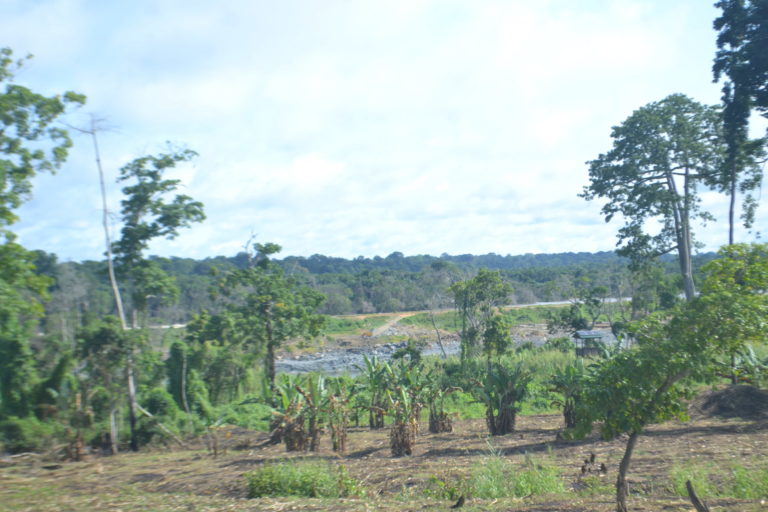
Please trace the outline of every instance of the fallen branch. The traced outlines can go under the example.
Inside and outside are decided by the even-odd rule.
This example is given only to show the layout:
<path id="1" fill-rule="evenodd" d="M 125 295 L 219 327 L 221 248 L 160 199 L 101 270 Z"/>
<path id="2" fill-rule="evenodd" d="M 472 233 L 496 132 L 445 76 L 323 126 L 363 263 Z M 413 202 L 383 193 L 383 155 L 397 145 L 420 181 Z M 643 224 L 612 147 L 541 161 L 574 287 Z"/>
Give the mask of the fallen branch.
<path id="1" fill-rule="evenodd" d="M 699 499 L 695 492 L 692 484 L 690 480 L 686 480 L 686 487 L 690 500 L 697 512 L 710 512 L 709 507 Z"/>
<path id="2" fill-rule="evenodd" d="M 147 417 L 155 419 L 158 426 L 167 434 L 174 439 L 177 443 L 183 447 L 187 447 L 186 443 L 169 429 L 154 417 L 154 415 L 152 414 L 137 403 L 136 407 L 139 411 L 147 416 Z"/>

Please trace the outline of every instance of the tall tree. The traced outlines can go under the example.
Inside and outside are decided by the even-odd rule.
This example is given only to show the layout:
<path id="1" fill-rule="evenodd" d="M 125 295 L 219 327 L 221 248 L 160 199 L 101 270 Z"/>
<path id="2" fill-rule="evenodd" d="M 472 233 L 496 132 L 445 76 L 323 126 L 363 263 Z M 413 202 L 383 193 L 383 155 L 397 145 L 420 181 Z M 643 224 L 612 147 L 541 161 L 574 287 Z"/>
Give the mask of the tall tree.
<path id="1" fill-rule="evenodd" d="M 697 188 L 702 182 L 716 175 L 721 168 L 724 151 L 721 133 L 721 117 L 718 109 L 700 104 L 681 94 L 674 94 L 660 101 L 649 104 L 637 110 L 620 125 L 612 128 L 613 147 L 610 151 L 589 162 L 590 183 L 580 196 L 588 200 L 604 197 L 609 201 L 601 208 L 607 222 L 618 214 L 623 217 L 625 224 L 618 232 L 619 254 L 630 258 L 637 266 L 644 261 L 676 250 L 686 297 L 690 301 L 695 295 L 692 262 L 692 253 L 694 242 L 692 223 L 696 218 L 711 219 L 710 215 L 700 209 Z M 658 221 L 658 226 L 649 228 L 645 224 L 652 219 Z"/>
<path id="2" fill-rule="evenodd" d="M 145 311 L 148 298 L 159 295 L 167 297 L 178 296 L 178 291 L 171 279 L 157 264 L 144 258 L 144 253 L 153 239 L 160 237 L 174 240 L 178 235 L 178 230 L 205 219 L 203 204 L 184 194 L 178 194 L 168 199 L 178 188 L 181 180 L 164 178 L 164 174 L 179 163 L 188 161 L 198 155 L 192 150 L 183 150 L 137 158 L 120 169 L 118 181 L 130 183 L 122 189 L 125 198 L 121 203 L 121 213 L 123 224 L 120 237 L 114 244 L 113 249 L 121 273 L 132 283 L 134 314 Z"/>
<path id="3" fill-rule="evenodd" d="M 496 313 L 499 307 L 508 301 L 513 289 L 508 283 L 504 282 L 499 272 L 481 268 L 475 277 L 454 283 L 449 289 L 454 296 L 454 302 L 461 321 L 461 358 L 464 362 L 478 351 L 480 339 L 487 328 L 491 319 Z"/>
<path id="4" fill-rule="evenodd" d="M 239 331 L 253 351 L 264 355 L 265 374 L 272 389 L 275 389 L 275 361 L 277 349 L 287 340 L 300 337 L 311 338 L 319 335 L 325 321 L 325 316 L 315 313 L 324 300 L 324 296 L 311 288 L 300 285 L 293 276 L 286 275 L 283 269 L 269 259 L 282 249 L 279 245 L 271 243 L 255 245 L 256 254 L 249 258 L 250 264 L 247 268 L 234 270 L 227 274 L 220 284 L 224 295 L 237 299 L 229 307 L 229 311 L 234 314 Z"/>
<path id="5" fill-rule="evenodd" d="M 734 244 L 734 229 L 737 192 L 746 193 L 742 217 L 746 227 L 750 227 L 754 219 L 754 214 L 757 203 L 749 192 L 760 188 L 762 180 L 762 167 L 756 162 L 764 156 L 765 138 L 749 140 L 749 115 L 754 108 L 768 116 L 768 52 L 765 45 L 768 40 L 768 0 L 721 0 L 714 5 L 722 10 L 722 15 L 714 21 L 714 28 L 719 31 L 717 39 L 718 50 L 714 61 L 713 70 L 715 82 L 726 76 L 723 86 L 723 96 L 724 134 L 727 146 L 727 152 L 722 172 L 715 184 L 728 193 L 730 198 L 729 213 L 729 243 Z"/>
<path id="6" fill-rule="evenodd" d="M 118 182 L 133 182 L 122 189 L 126 197 L 121 203 L 123 225 L 120 238 L 114 244 L 113 251 L 117 259 L 118 268 L 129 281 L 133 292 L 133 326 L 138 327 L 140 314 L 145 313 L 148 299 L 152 296 L 177 297 L 179 292 L 172 279 L 153 262 L 144 259 L 144 253 L 152 239 L 162 236 L 173 240 L 178 234 L 178 229 L 204 220 L 203 204 L 186 195 L 176 195 L 169 201 L 166 196 L 176 191 L 181 180 L 164 178 L 164 173 L 181 162 L 187 162 L 197 154 L 189 149 L 167 153 L 138 157 L 120 169 Z M 136 435 L 136 395 L 134 369 L 134 346 L 127 347 L 126 367 L 129 401 L 129 414 L 132 450 L 139 450 Z M 118 287 L 113 282 L 116 301 L 121 302 Z M 126 319 L 120 318 L 124 326 Z"/>
<path id="7" fill-rule="evenodd" d="M 15 242 L 15 236 L 8 227 L 19 219 L 14 212 L 31 194 L 32 179 L 38 172 L 53 172 L 62 165 L 72 144 L 68 132 L 56 124 L 69 107 L 84 104 L 85 96 L 71 92 L 49 97 L 36 93 L 24 86 L 14 83 L 14 72 L 20 68 L 26 59 L 15 60 L 10 48 L 0 48 L 0 84 L 4 89 L 0 94 L 0 415 L 9 414 L 24 415 L 31 411 L 29 400 L 31 390 L 37 378 L 28 341 L 34 319 L 43 312 L 39 300 L 46 292 L 49 281 L 34 272 L 35 255 Z"/>

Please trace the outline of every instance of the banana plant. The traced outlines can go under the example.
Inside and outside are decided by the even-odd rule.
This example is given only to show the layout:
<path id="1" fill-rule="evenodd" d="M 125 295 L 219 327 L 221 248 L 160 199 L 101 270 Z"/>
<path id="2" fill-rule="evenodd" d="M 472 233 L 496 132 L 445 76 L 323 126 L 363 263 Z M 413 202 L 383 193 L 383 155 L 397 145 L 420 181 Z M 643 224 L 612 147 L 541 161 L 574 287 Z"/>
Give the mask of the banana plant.
<path id="1" fill-rule="evenodd" d="M 363 356 L 364 366 L 355 365 L 360 374 L 359 380 L 360 384 L 359 390 L 365 392 L 368 397 L 368 402 L 365 408 L 368 410 L 370 429 L 378 429 L 384 427 L 384 415 L 387 407 L 386 394 L 388 382 L 387 378 L 386 363 L 383 363 L 375 356 L 369 359 L 366 355 Z"/>
<path id="2" fill-rule="evenodd" d="M 350 396 L 345 378 L 338 378 L 330 381 L 325 410 L 327 415 L 328 423 L 331 432 L 332 450 L 343 456 L 346 450 L 347 432 L 349 421 L 350 406 L 349 408 Z"/>
<path id="3" fill-rule="evenodd" d="M 553 400 L 553 405 L 557 405 L 563 407 L 563 415 L 566 428 L 574 428 L 577 424 L 577 412 L 580 399 L 584 389 L 586 374 L 586 370 L 582 359 L 577 359 L 565 367 L 553 376 L 549 382 L 552 391 L 560 394 L 562 398 Z"/>
<path id="4" fill-rule="evenodd" d="M 389 403 L 388 414 L 392 417 L 393 421 L 390 432 L 390 445 L 393 456 L 411 455 L 413 451 L 419 426 L 419 416 L 425 402 L 425 390 L 430 382 L 434 377 L 431 371 L 425 372 L 422 365 L 412 366 L 401 362 L 397 365 L 384 364 L 385 373 L 390 384 L 386 394 Z"/>
<path id="5" fill-rule="evenodd" d="M 305 422 L 304 397 L 299 390 L 298 379 L 286 374 L 281 374 L 280 378 L 275 382 L 273 402 L 272 440 L 278 439 L 284 441 L 287 451 L 303 451 L 307 449 L 308 443 L 308 436 L 306 431 Z"/>
<path id="6" fill-rule="evenodd" d="M 474 397 L 486 405 L 486 420 L 490 435 L 503 435 L 513 432 L 515 428 L 516 416 L 522 401 L 528 394 L 528 388 L 533 376 L 524 368 L 523 363 L 519 362 L 514 369 L 499 363 L 488 364 L 485 374 L 481 380 L 474 380 L 472 392 Z"/>
<path id="7" fill-rule="evenodd" d="M 328 399 L 328 391 L 325 377 L 321 375 L 313 375 L 311 374 L 306 377 L 304 387 L 298 384 L 295 385 L 296 390 L 303 396 L 304 400 L 302 413 L 306 419 L 307 423 L 309 443 L 309 451 L 317 451 L 319 447 L 319 440 L 322 427 L 323 415 L 322 413 Z"/>

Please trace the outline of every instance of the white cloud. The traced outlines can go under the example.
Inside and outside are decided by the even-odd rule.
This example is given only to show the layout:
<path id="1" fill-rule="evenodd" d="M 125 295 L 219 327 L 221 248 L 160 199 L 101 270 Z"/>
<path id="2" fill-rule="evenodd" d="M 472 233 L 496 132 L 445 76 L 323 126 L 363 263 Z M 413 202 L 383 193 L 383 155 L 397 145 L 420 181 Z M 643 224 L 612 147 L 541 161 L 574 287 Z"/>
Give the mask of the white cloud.
<path id="1" fill-rule="evenodd" d="M 103 134 L 103 159 L 108 170 L 111 208 L 118 209 L 120 188 L 113 183 L 116 169 L 139 154 L 161 150 L 164 140 L 185 143 L 201 157 L 173 174 L 184 181 L 184 192 L 206 203 L 208 220 L 172 241 L 157 241 L 151 251 L 197 257 L 238 251 L 251 235 L 283 244 L 286 254 L 374 255 L 391 253 L 532 252 L 612 249 L 617 225 L 603 223 L 598 205 L 576 197 L 588 180 L 585 162 L 610 148 L 610 128 L 644 104 L 681 90 L 701 101 L 718 102 L 718 86 L 711 83 L 715 9 L 698 1 L 622 0 L 601 3 L 411 0 L 384 2 L 248 2 L 243 0 L 98 3 L 58 0 L 15 2 L 0 7 L 0 27 L 13 47 L 43 55 L 27 75 L 32 87 L 48 91 L 78 89 L 90 96 L 87 110 L 107 116 L 120 132 Z M 88 140 L 79 139 L 70 163 L 58 177 L 36 183 L 35 200 L 22 209 L 21 241 L 74 258 L 99 257 L 98 221 L 90 230 L 77 223 L 100 208 L 70 197 L 98 195 Z M 65 20 L 52 31 L 40 31 L 39 18 Z M 46 213 L 52 204 L 63 205 L 54 224 Z"/>

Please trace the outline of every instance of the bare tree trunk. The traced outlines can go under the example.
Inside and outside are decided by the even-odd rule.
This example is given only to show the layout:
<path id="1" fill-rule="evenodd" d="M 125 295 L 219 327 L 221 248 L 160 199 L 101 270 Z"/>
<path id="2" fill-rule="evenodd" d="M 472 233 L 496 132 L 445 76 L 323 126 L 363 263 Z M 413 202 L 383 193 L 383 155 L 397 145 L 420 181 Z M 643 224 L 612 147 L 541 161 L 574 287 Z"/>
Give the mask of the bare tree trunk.
<path id="1" fill-rule="evenodd" d="M 138 441 L 136 433 L 136 409 L 137 405 L 136 401 L 135 380 L 133 368 L 133 351 L 131 345 L 126 362 L 126 373 L 128 388 L 129 410 L 130 443 L 131 451 L 138 452 Z"/>
<path id="2" fill-rule="evenodd" d="M 620 464 L 616 484 L 616 492 L 617 512 L 628 512 L 627 503 L 627 499 L 629 492 L 628 484 L 626 480 L 626 476 L 630 465 L 631 458 L 639 436 L 640 432 L 634 430 L 628 439 L 624 454 Z"/>
<path id="3" fill-rule="evenodd" d="M 430 320 L 435 331 L 437 336 L 437 341 L 439 346 L 441 350 L 443 359 L 447 359 L 447 354 L 443 345 L 441 335 L 439 330 L 436 324 L 434 312 L 430 309 L 429 314 Z"/>
<path id="4" fill-rule="evenodd" d="M 93 142 L 96 162 L 99 175 L 103 209 L 102 219 L 105 236 L 106 251 L 108 271 L 119 318 L 124 332 L 128 329 L 124 308 L 114 269 L 111 240 L 108 221 L 109 219 L 103 170 L 101 162 L 97 136 L 96 120 L 91 116 L 91 128 L 88 132 L 91 136 Z M 127 359 L 126 375 L 128 383 L 129 421 L 131 436 L 130 446 L 133 451 L 138 451 L 138 444 L 136 436 L 136 407 L 135 380 L 133 368 L 133 356 L 131 345 Z"/>
<path id="5" fill-rule="evenodd" d="M 117 417 L 118 409 L 115 407 L 113 407 L 110 412 L 110 447 L 111 455 L 117 455 L 119 448 L 119 434 L 117 421 Z"/>
<path id="6" fill-rule="evenodd" d="M 686 480 L 686 487 L 690 500 L 694 507 L 697 512 L 710 512 L 709 507 L 703 502 L 697 496 L 690 480 Z"/>
<path id="7" fill-rule="evenodd" d="M 692 300 L 695 296 L 695 288 L 692 271 L 691 248 L 691 237 L 689 219 L 688 177 L 685 178 L 683 204 L 680 204 L 680 197 L 672 173 L 668 171 L 667 178 L 667 185 L 674 198 L 671 205 L 673 212 L 677 245 L 677 250 L 681 274 L 683 279 L 684 291 L 687 300 Z"/>
<path id="8" fill-rule="evenodd" d="M 729 195 L 730 193 L 729 210 L 729 231 L 728 244 L 733 246 L 734 242 L 734 228 L 735 218 L 736 188 L 736 169 L 731 169 L 733 174 L 731 177 Z"/>
<path id="9" fill-rule="evenodd" d="M 107 205 L 106 194 L 106 190 L 97 137 L 96 121 L 92 116 L 91 121 L 91 130 L 86 132 L 91 135 L 94 147 L 95 158 L 99 175 L 103 209 L 102 212 L 102 220 L 105 238 L 108 272 L 118 313 L 123 329 L 127 329 L 126 319 L 122 300 L 115 273 L 112 252 L 112 245 L 109 227 L 109 211 Z"/>
<path id="10" fill-rule="evenodd" d="M 265 369 L 267 378 L 270 386 L 270 390 L 274 401 L 276 401 L 277 393 L 275 383 L 276 379 L 275 358 L 275 344 L 273 341 L 273 331 L 271 319 L 271 304 L 267 304 L 265 307 L 265 316 L 266 320 L 265 324 L 267 341 L 267 352 L 265 358 Z"/>
<path id="11" fill-rule="evenodd" d="M 185 349 L 182 353 L 182 357 L 181 386 L 180 392 L 183 406 L 187 415 L 187 419 L 188 431 L 191 436 L 193 432 L 190 410 L 187 398 L 186 389 L 186 377 L 187 355 Z"/>

